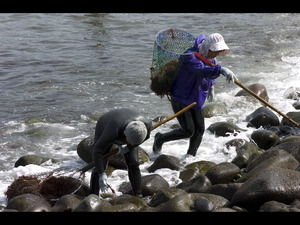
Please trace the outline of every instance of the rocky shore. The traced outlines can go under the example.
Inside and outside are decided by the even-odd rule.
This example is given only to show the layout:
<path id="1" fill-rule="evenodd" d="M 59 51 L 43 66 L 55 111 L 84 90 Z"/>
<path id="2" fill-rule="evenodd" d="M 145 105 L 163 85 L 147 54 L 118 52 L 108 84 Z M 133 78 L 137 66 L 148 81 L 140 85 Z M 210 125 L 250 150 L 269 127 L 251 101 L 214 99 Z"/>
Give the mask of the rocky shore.
<path id="1" fill-rule="evenodd" d="M 3 211 L 37 212 L 41 211 L 52 212 L 182 212 L 300 212 L 300 129 L 285 119 L 279 120 L 277 116 L 269 109 L 263 106 L 258 108 L 245 118 L 249 126 L 257 128 L 251 135 L 251 140 L 233 139 L 225 144 L 225 148 L 236 148 L 236 157 L 230 162 L 222 162 L 217 164 L 210 161 L 198 161 L 183 166 L 179 159 L 173 156 L 162 154 L 157 157 L 147 169 L 151 174 L 142 177 L 142 190 L 143 198 L 136 197 L 131 195 L 131 186 L 129 182 L 123 182 L 118 191 L 122 193 L 119 197 L 114 195 L 100 196 L 89 194 L 89 186 L 74 178 L 63 177 L 48 179 L 42 183 L 34 176 L 20 177 L 9 186 L 6 193 L 8 200 L 7 206 Z M 231 122 L 217 122 L 206 128 L 216 136 L 227 136 L 227 135 L 245 131 Z M 92 161 L 91 150 L 93 139 L 91 135 L 78 144 L 77 152 L 80 158 L 88 163 Z M 172 187 L 163 177 L 153 172 L 162 168 L 167 168 L 171 170 L 179 171 L 182 182 Z M 107 171 L 108 177 L 114 169 L 126 169 L 123 156 L 115 155 L 110 158 Z M 219 113 L 226 113 L 226 107 L 218 103 L 209 103 L 204 109 L 204 113 L 209 117 Z M 16 166 L 32 163 L 39 164 L 47 159 L 35 157 L 26 156 L 16 162 Z M 300 112 L 296 107 L 300 104 L 295 104 L 295 111 L 286 114 L 297 122 L 300 123 Z M 149 157 L 142 147 L 139 152 L 140 163 L 150 162 Z"/>

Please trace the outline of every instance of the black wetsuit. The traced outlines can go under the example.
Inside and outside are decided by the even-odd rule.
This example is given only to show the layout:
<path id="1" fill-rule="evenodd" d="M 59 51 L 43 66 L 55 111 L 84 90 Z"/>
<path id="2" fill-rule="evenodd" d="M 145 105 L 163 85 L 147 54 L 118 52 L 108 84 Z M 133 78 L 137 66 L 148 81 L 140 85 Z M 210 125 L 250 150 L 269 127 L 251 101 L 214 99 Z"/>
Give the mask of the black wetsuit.
<path id="1" fill-rule="evenodd" d="M 98 195 L 99 191 L 99 174 L 103 173 L 107 166 L 108 160 L 106 160 L 102 157 L 110 151 L 113 144 L 122 145 L 126 144 L 130 151 L 123 155 L 128 169 L 128 173 L 129 179 L 131 183 L 132 189 L 134 195 L 141 195 L 141 176 L 139 167 L 138 150 L 138 146 L 133 146 L 128 144 L 125 136 L 124 131 L 127 125 L 132 121 L 140 121 L 144 122 L 148 132 L 146 137 L 144 141 L 149 138 L 152 126 L 152 122 L 143 116 L 138 112 L 128 109 L 122 108 L 124 109 L 116 109 L 109 112 L 101 116 L 98 120 L 96 125 L 93 150 L 93 155 L 95 164 L 95 168 L 91 175 L 90 187 L 91 185 L 91 193 Z"/>
<path id="2" fill-rule="evenodd" d="M 199 147 L 200 146 L 205 129 L 205 125 L 202 110 L 199 110 L 191 108 L 177 117 L 177 119 L 181 127 L 173 130 L 169 132 L 161 134 L 160 132 L 155 135 L 155 140 L 153 146 L 153 151 L 157 153 L 161 150 L 163 143 L 170 141 L 177 140 L 185 138 L 190 138 L 189 147 L 187 153 L 188 154 L 195 156 Z M 171 102 L 174 113 L 176 113 L 187 106 L 171 97 Z"/>

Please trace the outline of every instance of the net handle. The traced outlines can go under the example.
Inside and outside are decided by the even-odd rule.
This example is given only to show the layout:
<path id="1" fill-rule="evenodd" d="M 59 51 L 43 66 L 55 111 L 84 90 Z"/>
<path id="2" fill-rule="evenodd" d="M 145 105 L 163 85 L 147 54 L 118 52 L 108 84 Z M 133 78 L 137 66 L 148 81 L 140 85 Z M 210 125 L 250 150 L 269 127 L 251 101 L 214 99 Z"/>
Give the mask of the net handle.
<path id="1" fill-rule="evenodd" d="M 166 32 L 169 34 L 170 32 L 173 40 L 177 38 L 176 37 L 174 34 L 174 30 L 177 31 L 181 31 L 179 32 L 186 33 L 188 35 L 189 35 L 195 39 L 195 37 L 191 34 L 185 31 L 180 29 L 166 28 L 167 29 L 163 29 L 159 31 L 156 35 L 156 39 L 155 40 L 157 41 L 155 41 L 158 46 L 165 51 L 169 52 L 173 54 L 184 55 L 188 55 L 192 53 L 183 53 L 185 52 L 178 54 L 180 53 L 176 53 L 166 49 L 159 44 L 160 40 L 160 35 L 161 35 Z"/>

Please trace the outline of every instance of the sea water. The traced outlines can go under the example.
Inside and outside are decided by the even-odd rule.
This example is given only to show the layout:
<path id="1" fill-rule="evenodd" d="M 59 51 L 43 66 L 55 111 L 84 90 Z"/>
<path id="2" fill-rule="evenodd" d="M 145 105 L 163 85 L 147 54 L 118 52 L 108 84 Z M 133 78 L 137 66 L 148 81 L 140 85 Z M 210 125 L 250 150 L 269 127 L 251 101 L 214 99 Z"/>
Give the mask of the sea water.
<path id="1" fill-rule="evenodd" d="M 152 56 L 152 50 L 156 33 L 165 28 L 183 29 L 195 36 L 216 33 L 222 34 L 231 51 L 226 57 L 217 57 L 217 63 L 230 69 L 235 73 L 242 84 L 247 85 L 258 83 L 265 85 L 272 105 L 284 113 L 295 110 L 292 105 L 296 101 L 283 96 L 289 87 L 300 88 L 300 14 L 294 14 L 168 14 L 155 13 L 153 14 L 0 14 L 1 37 L 0 60 L 0 84 L 1 88 L 0 103 L 0 208 L 4 208 L 7 203 L 5 192 L 10 184 L 19 176 L 47 172 L 59 168 L 69 168 L 75 170 L 86 165 L 78 156 L 76 150 L 79 142 L 93 133 L 97 119 L 104 113 L 117 108 L 130 108 L 139 111 L 150 119 L 162 116 L 169 116 L 173 115 L 170 103 L 166 98 L 161 99 L 150 90 L 150 71 Z M 227 84 L 224 77 L 220 76 L 216 81 L 215 92 L 215 101 L 225 103 L 229 114 L 204 119 L 206 128 L 215 122 L 224 121 L 232 122 L 246 130 L 234 136 L 216 137 L 206 130 L 201 144 L 195 157 L 187 155 L 188 140 L 181 140 L 165 143 L 162 149 L 162 154 L 173 155 L 180 159 L 182 166 L 201 160 L 208 160 L 218 163 L 226 161 L 230 162 L 236 155 L 235 148 L 225 148 L 224 144 L 234 138 L 242 138 L 248 140 L 255 128 L 248 128 L 244 118 L 262 105 L 249 101 L 244 97 L 234 97 L 241 88 L 234 84 Z M 166 132 L 178 121 L 174 119 L 152 131 L 150 138 L 140 146 L 150 155 L 151 161 L 140 165 L 142 176 L 150 174 L 146 169 L 151 165 L 157 156 L 152 151 L 154 136 L 157 132 Z M 15 162 L 21 157 L 29 154 L 34 154 L 59 160 L 56 164 L 47 161 L 41 165 L 33 165 L 14 167 Z M 128 181 L 127 170 L 115 170 L 108 179 L 108 183 L 117 191 L 121 183 Z M 181 182 L 178 171 L 167 169 L 160 169 L 154 172 L 160 174 L 173 186 Z M 90 172 L 86 172 L 85 182 L 89 184 Z"/>

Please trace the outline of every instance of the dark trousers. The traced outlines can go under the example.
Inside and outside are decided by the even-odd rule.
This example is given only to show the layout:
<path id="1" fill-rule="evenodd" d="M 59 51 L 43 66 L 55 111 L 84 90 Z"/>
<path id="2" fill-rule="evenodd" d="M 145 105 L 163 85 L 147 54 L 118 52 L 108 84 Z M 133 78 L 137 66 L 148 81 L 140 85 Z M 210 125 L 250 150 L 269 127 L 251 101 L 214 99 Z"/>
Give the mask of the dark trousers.
<path id="1" fill-rule="evenodd" d="M 200 146 L 205 129 L 204 117 L 202 111 L 198 110 L 195 110 L 191 108 L 177 117 L 177 119 L 181 127 L 173 130 L 169 132 L 161 134 L 158 138 L 160 143 L 187 138 L 189 138 L 189 147 L 187 153 L 188 154 L 195 156 L 199 147 Z M 180 102 L 171 97 L 171 102 L 174 113 L 176 113 L 186 107 L 186 105 L 184 105 Z"/>
<path id="2" fill-rule="evenodd" d="M 139 147 L 134 147 L 136 148 L 131 149 L 128 153 L 124 154 L 125 162 L 127 166 L 129 179 L 130 183 L 131 183 L 133 195 L 139 196 L 142 195 L 141 182 L 141 175 L 139 167 L 138 148 Z M 99 193 L 99 175 L 95 168 L 93 170 L 91 175 L 90 184 L 90 193 L 98 195 Z"/>

